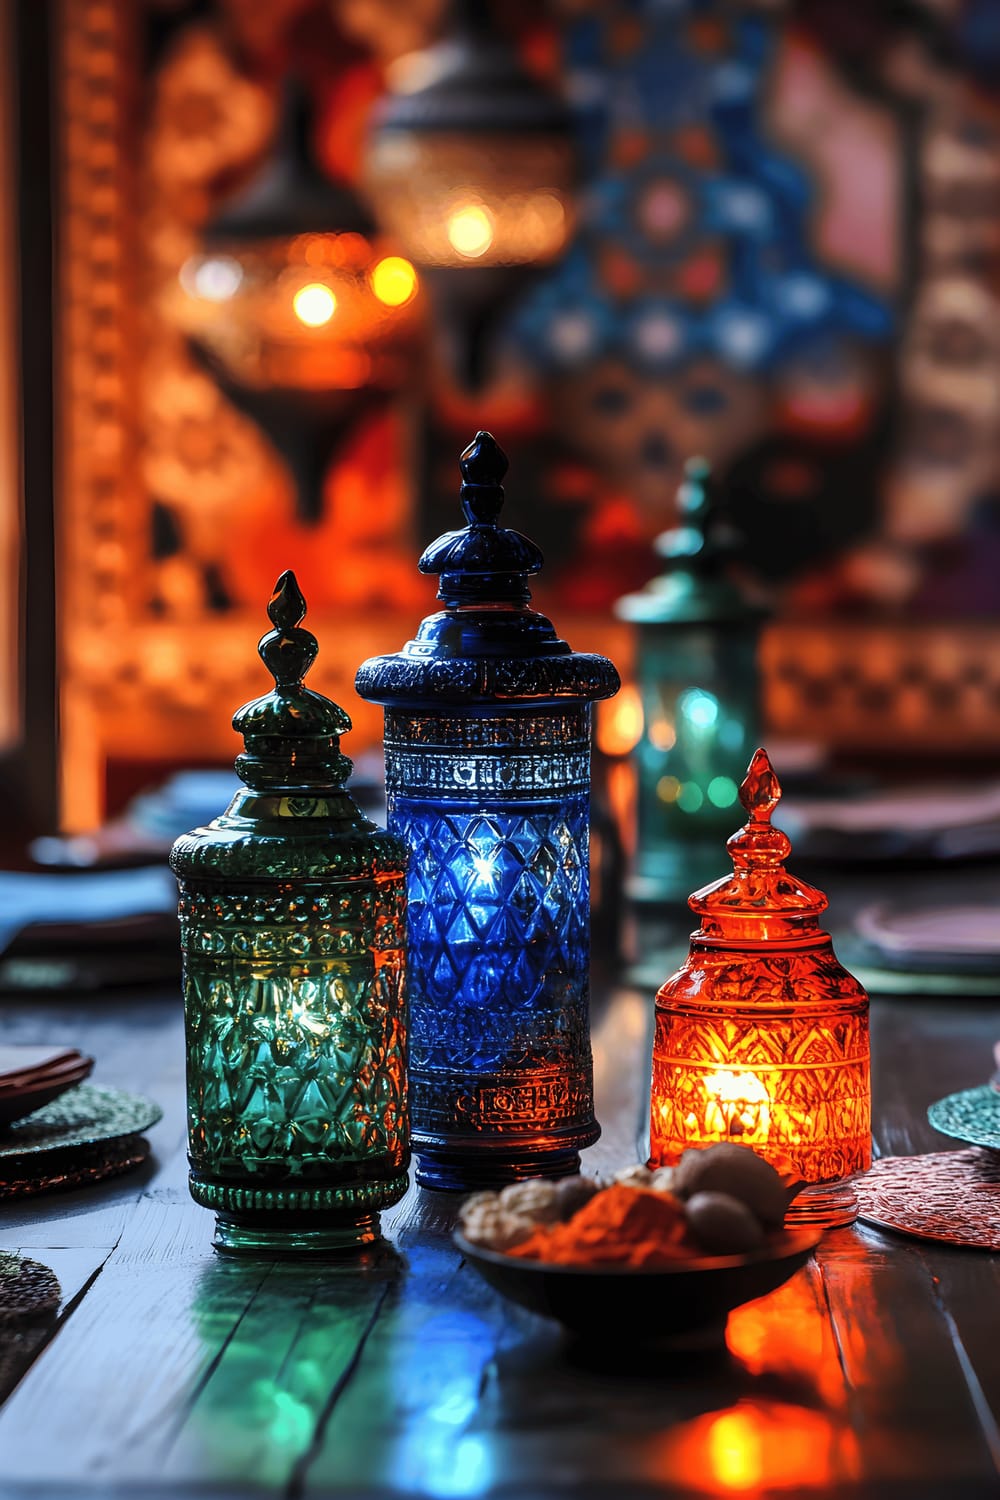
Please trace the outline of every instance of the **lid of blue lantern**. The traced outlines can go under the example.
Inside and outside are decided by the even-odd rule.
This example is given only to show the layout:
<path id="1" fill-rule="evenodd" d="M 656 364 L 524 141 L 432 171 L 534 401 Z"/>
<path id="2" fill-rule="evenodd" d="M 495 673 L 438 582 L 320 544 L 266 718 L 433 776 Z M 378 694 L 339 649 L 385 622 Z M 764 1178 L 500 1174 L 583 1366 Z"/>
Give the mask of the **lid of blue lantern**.
<path id="1" fill-rule="evenodd" d="M 417 707 L 429 703 L 474 704 L 529 702 L 538 708 L 548 703 L 585 702 L 612 696 L 621 685 L 614 665 L 602 655 L 574 652 L 556 633 L 551 621 L 530 607 L 529 579 L 540 571 L 545 560 L 539 548 L 523 534 L 498 524 L 504 500 L 503 479 L 509 466 L 506 456 L 489 432 L 479 432 L 459 458 L 463 480 L 460 497 L 467 524 L 436 539 L 421 555 L 419 571 L 440 576 L 438 596 L 445 608 L 423 620 L 416 636 L 398 652 L 369 659 L 359 669 L 355 685 L 361 697 L 386 704 Z"/>
<path id="2" fill-rule="evenodd" d="M 666 561 L 665 570 L 638 592 L 624 596 L 614 606 L 617 616 L 639 625 L 759 622 L 767 610 L 749 597 L 746 589 L 733 577 L 732 566 L 739 554 L 741 538 L 726 518 L 707 461 L 694 457 L 685 464 L 684 479 L 676 494 L 680 523 L 658 536 L 654 548 Z"/>

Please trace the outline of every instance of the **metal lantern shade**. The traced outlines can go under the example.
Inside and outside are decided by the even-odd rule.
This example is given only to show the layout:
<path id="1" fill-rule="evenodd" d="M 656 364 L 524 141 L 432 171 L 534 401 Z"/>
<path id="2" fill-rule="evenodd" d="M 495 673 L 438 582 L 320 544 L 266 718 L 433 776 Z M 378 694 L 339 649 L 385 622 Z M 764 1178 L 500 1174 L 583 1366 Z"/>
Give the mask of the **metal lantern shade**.
<path id="1" fill-rule="evenodd" d="M 457 268 L 530 265 L 550 262 L 564 247 L 570 234 L 576 169 L 571 116 L 566 104 L 525 70 L 513 48 L 492 30 L 487 7 L 478 0 L 465 0 L 458 8 L 453 33 L 445 40 L 396 66 L 393 89 L 377 107 L 368 149 L 367 181 L 381 221 L 420 265 Z"/>
<path id="2" fill-rule="evenodd" d="M 781 790 L 765 751 L 757 750 L 739 793 L 749 821 L 727 841 L 735 872 L 694 894 L 688 903 L 701 920 L 685 964 L 662 985 L 656 997 L 650 1112 L 651 1166 L 675 1163 L 685 1149 L 725 1141 L 751 1147 L 781 1171 L 809 1184 L 792 1205 L 792 1218 L 828 1227 L 854 1219 L 858 1203 L 849 1178 L 871 1165 L 871 1126 L 869 1008 L 865 990 L 838 962 L 829 936 L 816 920 L 828 904 L 823 893 L 797 880 L 784 866 L 791 842 L 770 821 Z"/>
<path id="3" fill-rule="evenodd" d="M 222 816 L 176 841 L 170 863 L 179 879 L 186 1026 L 190 1185 L 195 1200 L 217 1212 L 217 1247 L 241 1253 L 316 1254 L 368 1243 L 378 1236 L 378 1209 L 399 1200 L 407 1186 L 405 951 L 405 845 L 368 821 L 344 787 L 352 765 L 338 745 L 351 720 L 338 706 L 301 683 L 317 654 L 316 638 L 299 626 L 306 606 L 290 572 L 280 579 L 268 609 L 274 628 L 260 643 L 260 654 L 275 679 L 275 690 L 239 710 L 233 722 L 247 745 L 235 766 L 245 785 Z"/>
<path id="4" fill-rule="evenodd" d="M 759 676 L 756 656 L 764 613 L 729 576 L 736 540 L 721 517 L 705 462 L 691 459 L 677 499 L 681 523 L 658 539 L 657 550 L 666 558 L 666 570 L 641 591 L 618 600 L 616 613 L 637 627 L 636 676 L 642 711 L 641 735 L 633 753 L 638 777 L 636 847 L 630 892 L 637 900 L 652 903 L 685 901 L 692 887 L 711 878 L 719 839 L 729 831 L 746 762 L 759 736 Z"/>
<path id="5" fill-rule="evenodd" d="M 296 78 L 286 80 L 274 148 L 249 184 L 204 227 L 202 251 L 183 266 L 172 304 L 174 318 L 190 339 L 193 350 L 231 401 L 262 428 L 288 463 L 296 481 L 300 512 L 304 521 L 318 520 L 323 476 L 339 444 L 381 392 L 397 388 L 408 370 L 410 346 L 417 328 L 418 277 L 411 263 L 380 241 L 368 210 L 346 184 L 330 180 L 316 161 L 312 144 L 312 112 L 307 94 Z"/>
<path id="6" fill-rule="evenodd" d="M 482 382 L 487 344 L 498 316 L 524 284 L 526 272 L 553 264 L 569 241 L 575 217 L 576 153 L 570 113 L 565 103 L 531 76 L 510 46 L 493 32 L 482 0 L 467 0 L 458 7 L 455 29 L 448 39 L 396 65 L 393 88 L 376 110 L 367 153 L 366 184 L 380 222 L 422 271 L 444 323 L 451 333 L 465 382 L 472 388 Z"/>
<path id="7" fill-rule="evenodd" d="M 388 824 L 412 849 L 408 881 L 411 969 L 411 1101 L 419 1180 L 428 1186 L 465 1189 L 535 1175 L 561 1175 L 578 1170 L 579 1150 L 596 1140 L 589 1033 L 589 768 L 591 703 L 618 690 L 618 673 L 605 657 L 573 653 L 546 618 L 529 608 L 527 579 L 543 565 L 540 552 L 526 537 L 498 525 L 506 460 L 489 434 L 481 432 L 462 456 L 462 495 L 468 526 L 439 538 L 420 558 L 421 571 L 441 574 L 442 611 L 428 618 L 402 652 L 364 662 L 356 680 L 361 696 L 384 704 Z"/>

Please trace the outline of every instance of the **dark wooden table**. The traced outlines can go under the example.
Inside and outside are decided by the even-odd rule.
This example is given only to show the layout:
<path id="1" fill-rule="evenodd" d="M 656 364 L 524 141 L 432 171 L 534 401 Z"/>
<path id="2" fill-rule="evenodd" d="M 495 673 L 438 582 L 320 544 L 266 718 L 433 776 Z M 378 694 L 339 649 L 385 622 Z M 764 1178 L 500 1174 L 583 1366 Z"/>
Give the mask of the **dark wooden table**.
<path id="1" fill-rule="evenodd" d="M 166 1118 L 151 1132 L 155 1159 L 139 1173 L 94 1190 L 28 1200 L 0 1209 L 0 1248 L 18 1249 L 55 1269 L 65 1296 L 57 1328 L 0 1410 L 1 1500 L 107 1494 L 129 1497 L 358 1496 L 508 1497 L 808 1494 L 918 1497 L 1000 1496 L 1000 1272 L 996 1258 L 855 1227 L 827 1235 L 815 1260 L 779 1291 L 731 1316 L 728 1356 L 641 1361 L 623 1327 L 619 1360 L 601 1367 L 567 1350 L 556 1327 L 501 1302 L 462 1261 L 449 1240 L 455 1201 L 415 1190 L 384 1221 L 400 1261 L 373 1271 L 226 1261 L 211 1251 L 212 1217 L 189 1200 L 185 1184 L 181 1016 L 178 996 L 145 995 L 0 1005 L 4 1039 L 77 1043 L 100 1059 L 96 1080 L 146 1092 L 162 1103 Z M 994 1003 L 898 999 L 874 1003 L 875 1135 L 883 1154 L 947 1148 L 925 1121 L 926 1105 L 943 1093 L 983 1081 L 1000 1024 Z M 601 1141 L 587 1157 L 592 1166 L 618 1166 L 635 1158 L 647 1072 L 650 997 L 611 985 L 597 997 L 594 1035 Z"/>

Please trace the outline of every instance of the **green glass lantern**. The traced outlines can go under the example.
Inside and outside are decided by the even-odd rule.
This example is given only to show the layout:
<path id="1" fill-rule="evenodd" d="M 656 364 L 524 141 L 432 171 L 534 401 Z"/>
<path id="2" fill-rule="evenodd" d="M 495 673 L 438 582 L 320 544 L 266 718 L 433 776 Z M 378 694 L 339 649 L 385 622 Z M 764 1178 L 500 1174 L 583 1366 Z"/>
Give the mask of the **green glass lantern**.
<path id="1" fill-rule="evenodd" d="M 637 841 L 630 893 L 638 902 L 685 902 L 691 889 L 714 878 L 718 844 L 729 832 L 747 762 L 760 737 L 758 643 L 764 612 L 732 578 L 731 567 L 738 538 L 726 524 L 704 459 L 689 460 L 678 496 L 681 524 L 663 534 L 655 545 L 668 566 L 641 591 L 618 600 L 615 613 L 637 626 L 636 676 L 642 707 L 642 731 L 634 752 L 637 774 Z"/>
<path id="2" fill-rule="evenodd" d="M 406 1190 L 409 1153 L 406 1099 L 405 916 L 405 845 L 365 817 L 345 787 L 352 765 L 338 745 L 351 720 L 336 703 L 302 686 L 318 650 L 315 636 L 300 627 L 306 605 L 292 572 L 279 579 L 267 611 L 274 628 L 260 640 L 259 653 L 275 680 L 274 690 L 239 709 L 232 723 L 246 743 L 235 767 L 244 785 L 223 815 L 177 840 L 169 861 L 179 880 L 186 1026 L 190 1185 L 195 1201 L 217 1212 L 217 1248 L 242 1253 L 322 1254 L 376 1241 L 379 1209 L 397 1201 Z"/>

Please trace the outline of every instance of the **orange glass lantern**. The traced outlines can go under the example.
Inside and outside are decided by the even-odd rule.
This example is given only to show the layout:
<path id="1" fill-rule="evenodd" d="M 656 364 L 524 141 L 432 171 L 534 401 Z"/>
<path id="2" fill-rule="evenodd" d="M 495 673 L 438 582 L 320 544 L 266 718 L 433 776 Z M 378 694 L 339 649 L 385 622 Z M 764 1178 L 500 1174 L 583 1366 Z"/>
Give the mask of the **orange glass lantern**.
<path id="1" fill-rule="evenodd" d="M 757 749 L 739 793 L 749 821 L 727 842 L 735 873 L 696 892 L 688 903 L 701 919 L 685 963 L 657 993 L 651 1093 L 651 1166 L 673 1164 L 685 1149 L 723 1141 L 749 1146 L 779 1169 L 810 1184 L 793 1203 L 790 1219 L 828 1227 L 851 1222 L 858 1208 L 850 1177 L 868 1168 L 871 1160 L 870 1049 L 867 993 L 836 959 L 830 938 L 816 920 L 829 904 L 824 894 L 792 877 L 783 865 L 791 847 L 788 837 L 770 822 L 782 790 L 765 751 Z"/>

